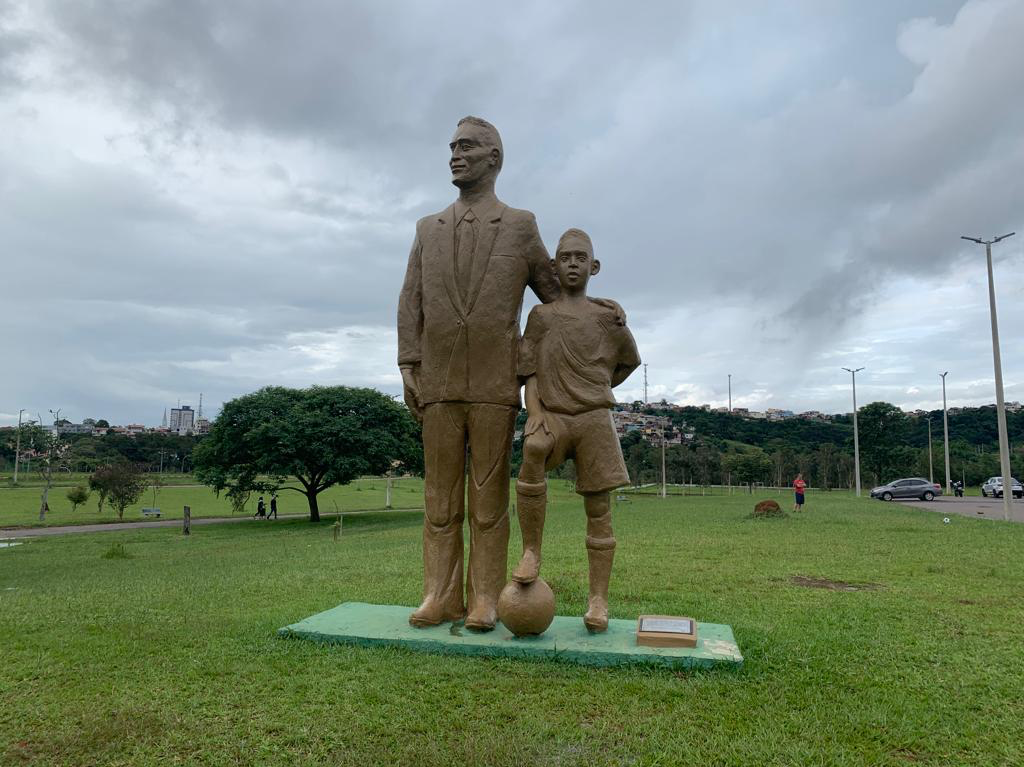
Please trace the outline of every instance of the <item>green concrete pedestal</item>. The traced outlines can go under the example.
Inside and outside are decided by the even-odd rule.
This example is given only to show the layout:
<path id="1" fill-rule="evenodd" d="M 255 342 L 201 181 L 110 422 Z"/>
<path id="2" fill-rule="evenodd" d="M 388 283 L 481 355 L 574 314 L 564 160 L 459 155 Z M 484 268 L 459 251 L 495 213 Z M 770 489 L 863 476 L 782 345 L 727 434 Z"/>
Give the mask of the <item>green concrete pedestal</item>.
<path id="1" fill-rule="evenodd" d="M 348 602 L 280 629 L 278 635 L 324 642 L 366 646 L 395 646 L 417 651 L 450 654 L 554 660 L 592 666 L 615 666 L 635 664 L 672 668 L 740 667 L 743 659 L 729 625 L 698 623 L 698 644 L 692 648 L 659 648 L 636 645 L 636 620 L 611 620 L 607 632 L 593 635 L 587 631 L 580 617 L 556 616 L 548 630 L 538 637 L 517 638 L 499 623 L 494 631 L 483 633 L 470 631 L 460 624 L 448 623 L 428 628 L 414 628 L 407 622 L 413 607 Z"/>

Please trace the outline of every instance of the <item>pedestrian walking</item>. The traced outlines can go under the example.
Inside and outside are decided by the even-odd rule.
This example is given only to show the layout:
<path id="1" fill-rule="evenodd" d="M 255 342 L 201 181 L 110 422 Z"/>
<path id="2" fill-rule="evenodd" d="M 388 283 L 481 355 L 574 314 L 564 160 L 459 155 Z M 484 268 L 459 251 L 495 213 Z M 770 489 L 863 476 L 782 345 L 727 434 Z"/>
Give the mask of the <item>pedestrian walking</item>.
<path id="1" fill-rule="evenodd" d="M 276 520 L 278 518 L 277 497 L 275 493 L 271 498 L 270 503 L 270 511 L 268 515 L 268 519 L 272 517 Z"/>
<path id="2" fill-rule="evenodd" d="M 257 506 L 257 510 L 255 516 L 257 518 L 266 518 L 266 508 L 264 499 L 261 495 L 258 500 Z"/>
<path id="3" fill-rule="evenodd" d="M 805 492 L 807 485 L 802 476 L 802 473 L 799 473 L 793 483 L 793 487 L 795 495 L 795 500 L 794 511 L 801 511 L 805 501 Z"/>

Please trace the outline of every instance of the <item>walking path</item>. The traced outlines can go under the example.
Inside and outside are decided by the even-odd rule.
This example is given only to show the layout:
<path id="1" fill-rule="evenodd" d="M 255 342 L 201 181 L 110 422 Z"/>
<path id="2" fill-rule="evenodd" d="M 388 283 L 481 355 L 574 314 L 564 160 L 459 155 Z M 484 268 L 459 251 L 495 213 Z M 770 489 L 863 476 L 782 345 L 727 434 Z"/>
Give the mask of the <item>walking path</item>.
<path id="1" fill-rule="evenodd" d="M 972 496 L 959 498 L 948 496 L 940 496 L 930 502 L 922 501 L 906 501 L 907 505 L 924 510 L 949 514 L 955 514 L 973 518 L 996 520 L 1003 520 L 1004 507 L 1002 499 L 987 498 Z M 1024 522 L 1024 500 L 1013 499 L 1011 506 L 1011 521 Z"/>
<path id="2" fill-rule="evenodd" d="M 142 528 L 151 528 L 182 527 L 182 519 L 170 520 L 127 522 L 28 528 L 0 528 L 0 540 L 43 536 L 128 530 Z M 237 516 L 233 517 L 208 517 L 192 518 L 191 526 L 228 523 L 249 522 L 263 522 L 272 523 L 276 520 L 260 520 L 251 516 Z M 389 510 L 383 509 L 342 512 L 342 516 L 348 516 L 389 511 L 394 512 L 410 512 L 423 511 L 423 508 L 401 508 Z M 281 514 L 278 519 L 308 519 L 308 514 L 298 513 L 296 514 Z M 329 519 L 332 515 L 322 516 L 322 519 Z"/>

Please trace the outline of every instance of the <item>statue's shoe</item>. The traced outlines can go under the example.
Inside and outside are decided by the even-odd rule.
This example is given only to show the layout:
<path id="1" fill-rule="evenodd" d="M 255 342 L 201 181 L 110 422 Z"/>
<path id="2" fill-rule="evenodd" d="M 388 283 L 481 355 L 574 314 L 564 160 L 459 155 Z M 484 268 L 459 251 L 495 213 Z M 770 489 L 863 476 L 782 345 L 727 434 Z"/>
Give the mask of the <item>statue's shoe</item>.
<path id="1" fill-rule="evenodd" d="M 466 618 L 465 623 L 466 628 L 471 630 L 483 632 L 494 630 L 497 620 L 497 613 L 495 605 L 485 604 L 479 604 L 472 609 Z"/>
<path id="2" fill-rule="evenodd" d="M 602 600 L 592 599 L 588 610 L 583 619 L 586 627 L 591 633 L 600 633 L 606 631 L 608 626 L 608 611 L 607 606 Z"/>
<path id="3" fill-rule="evenodd" d="M 465 615 L 465 610 L 461 605 L 445 608 L 432 598 L 428 598 L 409 616 L 409 623 L 416 627 L 426 627 L 438 625 L 443 622 L 461 620 Z"/>
<path id="4" fill-rule="evenodd" d="M 540 558 L 527 549 L 523 554 L 520 561 L 511 576 L 512 580 L 522 583 L 533 583 L 539 576 Z"/>

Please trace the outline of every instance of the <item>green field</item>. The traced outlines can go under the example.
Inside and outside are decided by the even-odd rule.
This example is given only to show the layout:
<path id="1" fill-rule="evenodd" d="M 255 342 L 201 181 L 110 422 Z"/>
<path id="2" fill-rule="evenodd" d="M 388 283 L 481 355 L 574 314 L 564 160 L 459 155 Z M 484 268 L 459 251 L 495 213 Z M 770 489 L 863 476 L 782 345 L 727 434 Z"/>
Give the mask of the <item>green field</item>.
<path id="1" fill-rule="evenodd" d="M 224 497 L 218 498 L 211 489 L 194 484 L 165 486 L 158 491 L 155 506 L 161 509 L 161 519 L 181 519 L 184 505 L 189 505 L 193 517 L 232 517 L 231 503 Z M 386 480 L 378 478 L 356 480 L 350 485 L 330 488 L 319 495 L 319 508 L 322 516 L 332 516 L 337 512 L 385 509 L 386 493 Z M 66 496 L 67 487 L 51 488 L 49 502 L 50 512 L 46 515 L 45 526 L 118 522 L 116 511 L 106 504 L 102 513 L 97 512 L 96 494 L 92 495 L 88 501 L 73 512 Z M 0 488 L 0 527 L 39 526 L 40 487 Z M 422 479 L 411 478 L 394 480 L 391 503 L 394 508 L 422 508 Z M 304 496 L 294 491 L 281 491 L 279 495 L 279 514 L 308 514 L 308 505 Z M 139 501 L 125 510 L 124 521 L 138 521 L 143 519 L 142 508 L 154 506 L 152 491 L 145 491 Z M 253 494 L 246 507 L 246 514 L 254 515 L 258 496 Z M 269 506 L 269 495 L 264 498 Z"/>
<path id="2" fill-rule="evenodd" d="M 636 669 L 588 669 L 545 662 L 429 656 L 393 649 L 352 649 L 277 638 L 275 629 L 347 600 L 416 605 L 420 592 L 421 513 L 402 511 L 348 517 L 336 543 L 329 520 L 317 526 L 301 520 L 197 527 L 188 539 L 173 529 L 148 529 L 35 539 L 0 551 L 0 647 L 0 764 L 9 765 L 845 765 L 1016 765 L 1024 763 L 1024 651 L 1019 628 L 1024 619 L 1024 525 L 957 518 L 946 526 L 939 514 L 832 494 L 811 495 L 811 510 L 782 520 L 748 520 L 751 497 L 737 496 L 638 498 L 616 504 L 615 523 L 619 546 L 612 586 L 612 617 L 631 618 L 643 612 L 682 614 L 732 625 L 747 660 L 740 671 L 671 672 Z M 582 615 L 585 603 L 584 518 L 578 501 L 562 487 L 554 495 L 545 537 L 544 574 L 555 590 L 562 615 Z M 838 588 L 809 588 L 793 578 L 826 579 Z"/>

